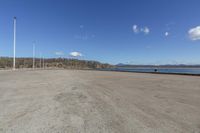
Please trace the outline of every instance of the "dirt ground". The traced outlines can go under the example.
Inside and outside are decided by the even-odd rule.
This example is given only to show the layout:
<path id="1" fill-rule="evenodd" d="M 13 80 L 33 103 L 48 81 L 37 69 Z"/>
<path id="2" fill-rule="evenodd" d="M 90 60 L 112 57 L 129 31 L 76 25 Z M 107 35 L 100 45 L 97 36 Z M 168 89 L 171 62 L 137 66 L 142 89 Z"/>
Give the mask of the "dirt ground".
<path id="1" fill-rule="evenodd" d="M 169 75 L 137 73 L 115 72 L 92 71 L 74 70 L 34 70 L 36 71 L 26 70 L 6 71 L 0 70 L 0 132 L 5 133 L 200 133 L 200 77 L 194 76 Z"/>

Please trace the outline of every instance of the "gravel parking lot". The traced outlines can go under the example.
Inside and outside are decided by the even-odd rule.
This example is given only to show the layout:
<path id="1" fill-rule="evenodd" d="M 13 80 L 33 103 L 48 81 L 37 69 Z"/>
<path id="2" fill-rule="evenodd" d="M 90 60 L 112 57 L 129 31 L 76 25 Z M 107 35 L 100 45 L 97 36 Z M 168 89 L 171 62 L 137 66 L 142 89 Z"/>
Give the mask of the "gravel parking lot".
<path id="1" fill-rule="evenodd" d="M 6 71 L 0 70 L 0 132 L 5 133 L 200 133 L 200 77 L 196 76 L 167 75 L 157 74 L 134 73 L 120 72 L 112 72 L 80 70 L 26 70 Z"/>

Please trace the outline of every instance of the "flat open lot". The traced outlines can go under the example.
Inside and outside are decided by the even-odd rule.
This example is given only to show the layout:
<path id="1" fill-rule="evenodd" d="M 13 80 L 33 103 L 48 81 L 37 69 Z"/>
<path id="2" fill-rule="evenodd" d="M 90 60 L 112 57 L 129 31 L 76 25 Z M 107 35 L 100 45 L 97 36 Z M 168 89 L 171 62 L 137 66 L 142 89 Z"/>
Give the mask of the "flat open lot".
<path id="1" fill-rule="evenodd" d="M 111 72 L 95 71 L 69 70 L 48 70 L 24 71 L 21 70 L 17 71 L 0 71 L 0 132 L 5 133 L 80 133 L 165 133 L 200 133 L 200 77 L 175 75 L 148 74 L 136 73 Z"/>

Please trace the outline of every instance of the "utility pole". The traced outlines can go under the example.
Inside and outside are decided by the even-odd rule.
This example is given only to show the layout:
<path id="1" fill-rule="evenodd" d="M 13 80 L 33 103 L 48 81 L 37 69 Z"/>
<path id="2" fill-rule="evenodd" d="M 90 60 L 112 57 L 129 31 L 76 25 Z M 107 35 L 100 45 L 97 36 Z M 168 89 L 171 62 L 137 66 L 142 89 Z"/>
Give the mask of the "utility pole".
<path id="1" fill-rule="evenodd" d="M 44 56 L 43 57 L 43 69 L 45 69 L 45 67 Z"/>
<path id="2" fill-rule="evenodd" d="M 16 45 L 16 17 L 14 17 L 14 36 L 13 49 L 13 70 L 15 70 L 15 58 L 16 50 L 15 52 L 16 47 L 15 49 Z"/>
<path id="3" fill-rule="evenodd" d="M 33 44 L 33 70 L 35 67 L 35 41 Z"/>
<path id="4" fill-rule="evenodd" d="M 40 52 L 40 70 L 42 67 L 42 54 Z"/>

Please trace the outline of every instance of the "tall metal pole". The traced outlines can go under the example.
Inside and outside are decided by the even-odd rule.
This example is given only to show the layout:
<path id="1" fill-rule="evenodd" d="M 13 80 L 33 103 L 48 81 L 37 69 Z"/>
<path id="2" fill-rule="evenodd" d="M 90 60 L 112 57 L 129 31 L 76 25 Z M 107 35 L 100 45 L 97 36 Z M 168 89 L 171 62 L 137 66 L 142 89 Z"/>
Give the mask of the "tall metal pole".
<path id="1" fill-rule="evenodd" d="M 42 54 L 40 52 L 40 70 L 42 67 Z"/>
<path id="2" fill-rule="evenodd" d="M 33 44 L 33 70 L 35 67 L 35 41 Z"/>
<path id="3" fill-rule="evenodd" d="M 44 59 L 44 55 L 43 57 L 43 69 L 45 69 L 45 65 L 44 62 L 45 64 Z"/>
<path id="4" fill-rule="evenodd" d="M 14 36 L 13 49 L 13 70 L 15 70 L 15 58 L 16 50 L 15 52 L 16 47 L 15 49 L 16 45 L 16 17 L 14 17 Z"/>

